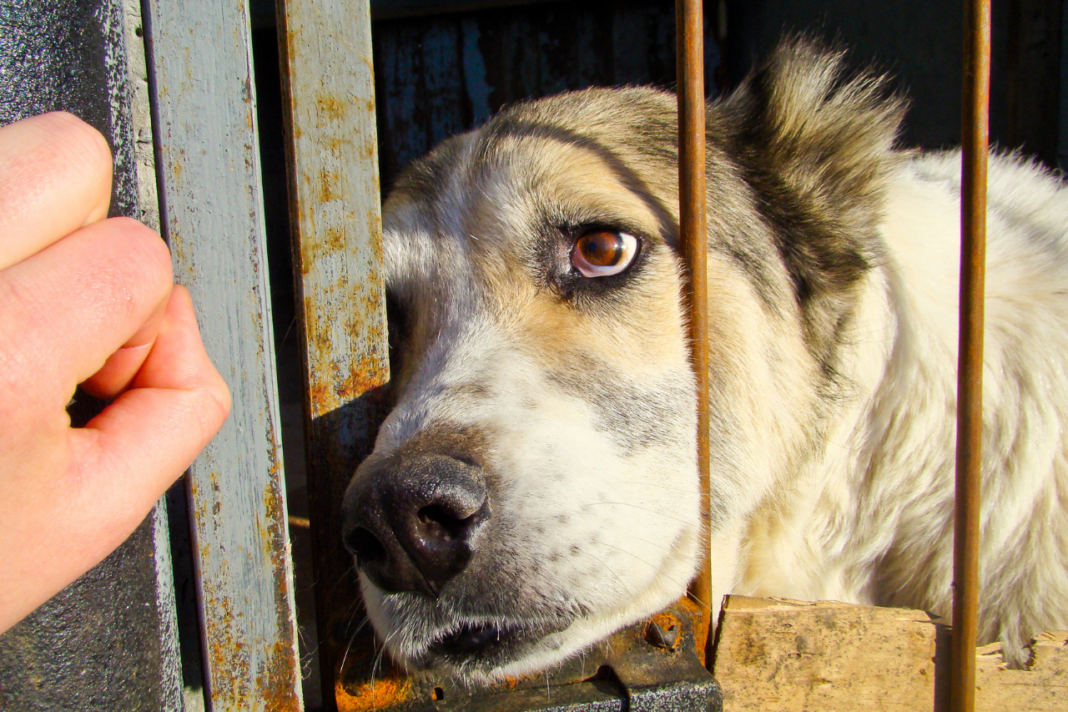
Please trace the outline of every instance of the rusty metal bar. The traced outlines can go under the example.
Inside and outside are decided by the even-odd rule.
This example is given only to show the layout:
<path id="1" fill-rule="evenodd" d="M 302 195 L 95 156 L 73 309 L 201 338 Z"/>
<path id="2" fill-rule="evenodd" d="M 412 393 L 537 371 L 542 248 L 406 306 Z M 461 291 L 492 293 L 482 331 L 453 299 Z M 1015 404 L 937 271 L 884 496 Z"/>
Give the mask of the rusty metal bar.
<path id="1" fill-rule="evenodd" d="M 962 114 L 962 155 L 960 309 L 958 372 L 956 496 L 954 530 L 954 589 L 952 647 L 953 652 L 950 682 L 950 709 L 954 712 L 970 712 L 974 709 L 978 603 L 978 575 L 982 417 L 983 320 L 990 65 L 990 0 L 969 0 L 965 10 L 963 109 Z"/>
<path id="2" fill-rule="evenodd" d="M 152 58 L 157 169 L 162 198 L 162 226 L 173 253 L 176 280 L 189 288 L 195 300 L 205 347 L 234 394 L 230 418 L 188 472 L 210 709 L 216 712 L 298 711 L 303 709 L 279 417 L 259 157 L 249 12 L 247 6 L 230 0 L 147 0 L 143 5 Z"/>
<path id="3" fill-rule="evenodd" d="M 388 381 L 388 366 L 375 105 L 369 0 L 277 0 L 289 184 L 297 308 L 301 323 L 305 388 L 305 434 L 308 470 L 309 519 L 315 570 L 316 621 L 325 712 L 336 709 L 334 669 L 363 619 L 353 561 L 341 543 L 341 501 L 355 467 L 372 449 L 378 410 L 382 408 L 368 392 Z"/>
<path id="4" fill-rule="evenodd" d="M 703 3 L 699 0 L 676 0 L 677 65 L 680 225 L 679 246 L 690 277 L 687 289 L 692 362 L 697 384 L 697 451 L 701 490 L 701 521 L 707 524 L 709 516 L 709 433 L 706 256 L 707 249 L 706 220 L 704 48 L 703 43 Z M 699 651 L 707 667 L 711 665 L 710 647 L 713 637 L 710 617 L 712 597 L 710 552 L 706 542 L 703 548 L 699 574 L 691 586 L 690 595 L 698 601 L 703 612 L 702 624 L 708 633 L 703 646 L 699 641 Z"/>

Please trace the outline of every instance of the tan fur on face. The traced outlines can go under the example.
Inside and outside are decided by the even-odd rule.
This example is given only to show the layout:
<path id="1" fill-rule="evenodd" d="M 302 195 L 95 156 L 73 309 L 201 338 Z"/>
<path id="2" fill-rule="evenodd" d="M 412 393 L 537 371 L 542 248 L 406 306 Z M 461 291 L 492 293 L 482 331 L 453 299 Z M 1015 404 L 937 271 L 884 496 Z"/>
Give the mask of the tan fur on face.
<path id="1" fill-rule="evenodd" d="M 623 217 L 646 235 L 657 235 L 659 224 L 648 204 L 626 189 L 601 158 L 588 150 L 538 137 L 510 141 L 497 152 L 495 163 L 480 183 L 465 231 L 480 238 L 472 243 L 474 269 L 481 280 L 484 296 L 494 302 L 506 334 L 548 367 L 559 366 L 562 355 L 581 349 L 593 352 L 617 371 L 639 378 L 666 363 L 679 365 L 687 356 L 684 343 L 677 338 L 683 327 L 677 291 L 678 277 L 675 256 L 662 245 L 646 244 L 647 258 L 656 262 L 648 282 L 628 297 L 630 305 L 616 313 L 583 313 L 561 303 L 545 286 L 516 278 L 527 266 L 511 247 L 508 236 L 521 235 L 526 225 L 535 222 L 539 207 L 549 205 L 562 213 L 578 213 L 594 205 L 606 223 Z M 634 320 L 627 317 L 633 308 L 649 315 L 648 319 Z M 515 184 L 531 187 L 517 196 L 514 192 Z"/>

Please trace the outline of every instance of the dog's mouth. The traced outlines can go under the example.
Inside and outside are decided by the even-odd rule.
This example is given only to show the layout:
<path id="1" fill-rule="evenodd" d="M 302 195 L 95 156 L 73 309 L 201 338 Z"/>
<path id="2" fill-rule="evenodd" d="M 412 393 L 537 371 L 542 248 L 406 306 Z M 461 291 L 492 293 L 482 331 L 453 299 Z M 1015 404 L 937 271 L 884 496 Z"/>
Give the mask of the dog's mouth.
<path id="1" fill-rule="evenodd" d="M 448 660 L 495 657 L 505 655 L 519 644 L 530 639 L 528 631 L 522 625 L 507 623 L 465 623 L 456 629 L 441 635 L 430 644 L 428 650 L 431 655 Z"/>
<path id="2" fill-rule="evenodd" d="M 519 617 L 503 612 L 479 611 L 456 611 L 457 601 L 432 600 L 419 594 L 410 593 L 382 595 L 372 587 L 364 587 L 365 599 L 370 603 L 369 612 L 387 646 L 397 659 L 415 668 L 427 669 L 441 666 L 475 676 L 492 676 L 494 671 L 523 659 L 538 650 L 556 648 L 555 635 L 568 628 L 575 620 L 575 614 L 558 611 L 543 611 L 536 617 Z"/>

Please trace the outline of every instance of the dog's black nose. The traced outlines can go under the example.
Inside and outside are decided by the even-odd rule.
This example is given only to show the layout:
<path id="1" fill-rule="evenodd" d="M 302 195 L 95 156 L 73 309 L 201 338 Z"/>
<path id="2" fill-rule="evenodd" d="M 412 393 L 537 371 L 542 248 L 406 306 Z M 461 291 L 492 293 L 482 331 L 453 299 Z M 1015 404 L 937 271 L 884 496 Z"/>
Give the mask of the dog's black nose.
<path id="1" fill-rule="evenodd" d="M 377 585 L 388 592 L 415 591 L 435 597 L 446 582 L 464 570 L 475 550 L 489 515 L 488 496 L 484 474 L 480 467 L 446 455 L 428 454 L 407 457 L 402 453 L 385 459 L 358 473 L 346 492 L 344 506 L 344 542 L 356 558 L 358 567 Z"/>

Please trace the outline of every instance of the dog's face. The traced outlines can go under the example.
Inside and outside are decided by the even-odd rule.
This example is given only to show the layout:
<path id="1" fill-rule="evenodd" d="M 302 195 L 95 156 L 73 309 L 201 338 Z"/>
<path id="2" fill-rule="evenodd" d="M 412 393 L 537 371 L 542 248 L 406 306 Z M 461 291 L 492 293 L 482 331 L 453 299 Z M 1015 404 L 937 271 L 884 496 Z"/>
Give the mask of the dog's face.
<path id="1" fill-rule="evenodd" d="M 677 237 L 675 97 L 648 89 L 590 90 L 513 107 L 472 133 L 449 140 L 403 175 L 384 208 L 385 275 L 390 309 L 391 369 L 395 406 L 381 427 L 374 452 L 357 470 L 345 498 L 345 539 L 359 566 L 364 597 L 375 629 L 394 657 L 413 666 L 441 665 L 463 679 L 485 679 L 530 672 L 552 664 L 683 596 L 707 536 L 740 529 L 759 506 L 778 506 L 771 493 L 818 445 L 821 415 L 843 399 L 837 347 L 848 335 L 856 288 L 869 260 L 862 243 L 878 223 L 879 182 L 887 164 L 901 106 L 880 101 L 871 77 L 840 83 L 839 60 L 800 43 L 788 47 L 728 100 L 709 108 L 708 149 L 710 377 L 710 516 L 700 522 L 694 382 L 689 366 Z"/>
<path id="2" fill-rule="evenodd" d="M 396 405 L 381 427 L 374 453 L 359 469 L 346 499 L 350 543 L 362 568 L 363 588 L 371 618 L 390 651 L 407 662 L 444 664 L 473 677 L 524 672 L 546 665 L 679 598 L 692 575 L 701 534 L 695 455 L 694 387 L 686 343 L 671 198 L 655 191 L 674 176 L 649 177 L 627 167 L 623 147 L 599 145 L 586 136 L 500 120 L 490 130 L 452 140 L 407 174 L 386 205 L 384 228 Z M 642 101 L 667 102 L 669 97 L 642 91 Z"/>

